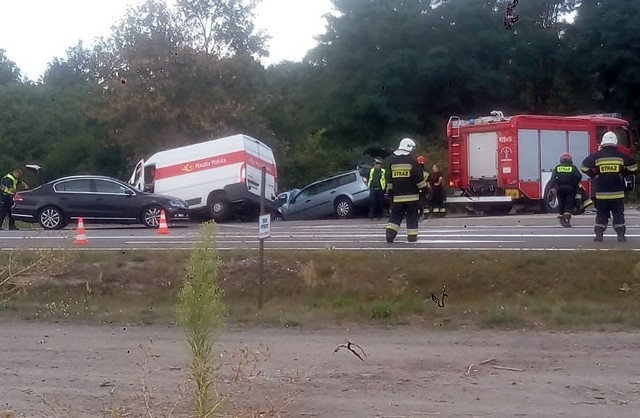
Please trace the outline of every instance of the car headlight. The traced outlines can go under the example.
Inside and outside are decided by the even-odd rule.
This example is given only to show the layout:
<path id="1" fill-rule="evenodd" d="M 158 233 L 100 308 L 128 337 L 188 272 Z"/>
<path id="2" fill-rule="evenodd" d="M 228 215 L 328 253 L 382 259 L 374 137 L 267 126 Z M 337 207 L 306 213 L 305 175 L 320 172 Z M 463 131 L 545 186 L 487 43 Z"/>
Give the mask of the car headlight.
<path id="1" fill-rule="evenodd" d="M 170 204 L 172 207 L 183 208 L 188 208 L 188 204 L 186 202 L 178 200 L 172 200 L 171 199 Z"/>

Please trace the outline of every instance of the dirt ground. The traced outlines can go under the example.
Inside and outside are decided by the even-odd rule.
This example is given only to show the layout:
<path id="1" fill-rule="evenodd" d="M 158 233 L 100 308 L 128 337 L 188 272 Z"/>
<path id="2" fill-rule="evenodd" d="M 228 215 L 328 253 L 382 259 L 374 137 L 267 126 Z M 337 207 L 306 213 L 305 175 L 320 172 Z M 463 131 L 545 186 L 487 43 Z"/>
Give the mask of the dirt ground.
<path id="1" fill-rule="evenodd" d="M 328 417 L 502 417 L 525 416 L 636 417 L 640 403 L 640 332 L 590 332 L 574 333 L 519 331 L 452 331 L 428 332 L 412 327 L 339 329 L 294 328 L 228 329 L 221 335 L 220 346 L 222 362 L 220 392 L 227 395 L 226 409 L 237 414 Z M 90 326 L 58 323 L 0 322 L 0 407 L 25 417 L 55 416 L 66 417 L 117 416 L 104 413 L 120 409 L 122 416 L 168 416 L 171 405 L 178 404 L 173 416 L 184 416 L 183 405 L 190 400 L 178 388 L 188 373 L 187 349 L 180 328 L 168 326 Z M 367 354 L 364 363 L 344 349 L 334 353 L 334 348 L 348 339 L 361 345 Z M 521 371 L 498 369 L 493 366 L 515 368 Z M 146 412 L 145 395 L 152 414 Z M 150 373 L 144 373 L 145 358 Z M 481 365 L 482 360 L 496 359 Z"/>

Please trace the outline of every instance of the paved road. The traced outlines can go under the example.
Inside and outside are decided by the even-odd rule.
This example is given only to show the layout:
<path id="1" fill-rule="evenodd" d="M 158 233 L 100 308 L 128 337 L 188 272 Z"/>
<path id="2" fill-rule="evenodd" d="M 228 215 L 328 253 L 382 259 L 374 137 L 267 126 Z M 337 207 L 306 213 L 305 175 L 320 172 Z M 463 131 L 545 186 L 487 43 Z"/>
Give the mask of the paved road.
<path id="1" fill-rule="evenodd" d="M 361 219 L 344 221 L 334 220 L 318 221 L 280 222 L 272 224 L 271 237 L 266 242 L 265 249 L 299 249 L 308 250 L 331 249 L 337 250 L 350 249 L 379 250 L 559 250 L 635 249 L 640 248 L 640 212 L 633 210 L 627 213 L 627 243 L 618 243 L 612 230 L 608 228 L 604 243 L 592 242 L 593 218 L 590 214 L 574 217 L 572 228 L 560 228 L 554 215 L 518 215 L 502 217 L 467 217 L 436 219 L 421 223 L 418 243 L 412 244 L 406 243 L 406 232 L 403 227 L 395 243 L 391 245 L 384 242 L 384 221 L 372 221 Z M 196 223 L 186 226 L 171 227 L 169 235 L 157 235 L 156 231 L 138 227 L 90 226 L 86 229 L 89 245 L 80 248 L 110 250 L 133 249 L 190 249 L 196 240 L 200 226 Z M 74 248 L 75 229 L 69 228 L 61 231 L 0 231 L 0 248 L 6 250 L 14 248 Z M 258 249 L 257 224 L 236 223 L 219 225 L 219 249 Z"/>

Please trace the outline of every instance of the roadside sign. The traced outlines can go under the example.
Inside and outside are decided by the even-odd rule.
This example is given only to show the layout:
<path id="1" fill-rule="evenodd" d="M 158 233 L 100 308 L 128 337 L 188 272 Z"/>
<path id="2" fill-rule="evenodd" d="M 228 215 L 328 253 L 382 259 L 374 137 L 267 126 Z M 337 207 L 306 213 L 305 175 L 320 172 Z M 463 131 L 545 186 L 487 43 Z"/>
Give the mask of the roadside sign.
<path id="1" fill-rule="evenodd" d="M 271 237 L 270 236 L 270 221 L 271 215 L 269 214 L 265 214 L 267 215 L 261 215 L 259 218 L 259 239 L 263 239 Z"/>

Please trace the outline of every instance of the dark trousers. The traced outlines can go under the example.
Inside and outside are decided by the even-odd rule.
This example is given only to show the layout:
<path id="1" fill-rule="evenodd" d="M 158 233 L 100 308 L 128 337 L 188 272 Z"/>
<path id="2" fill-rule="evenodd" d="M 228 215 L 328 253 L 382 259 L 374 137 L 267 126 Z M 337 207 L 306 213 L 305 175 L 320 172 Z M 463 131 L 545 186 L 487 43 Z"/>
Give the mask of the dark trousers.
<path id="1" fill-rule="evenodd" d="M 441 212 L 444 213 L 446 209 L 445 208 L 445 197 L 443 188 L 437 186 L 432 188 L 431 194 L 430 207 L 432 213 L 437 213 Z"/>
<path id="2" fill-rule="evenodd" d="M 561 187 L 557 189 L 558 205 L 558 213 L 561 215 L 565 213 L 573 213 L 576 205 L 576 201 L 575 196 L 576 196 L 576 192 L 575 188 L 569 187 Z"/>
<path id="3" fill-rule="evenodd" d="M 370 189 L 369 214 L 369 218 L 382 218 L 384 205 L 384 191 L 381 189 Z"/>
<path id="4" fill-rule="evenodd" d="M 13 205 L 13 196 L 5 194 L 0 194 L 0 227 L 1 229 L 5 219 L 8 215 L 9 221 L 9 229 L 15 229 L 15 220 L 12 215 L 11 209 Z"/>
<path id="5" fill-rule="evenodd" d="M 625 225 L 624 210 L 624 199 L 598 199 L 596 209 L 596 215 L 595 226 L 597 227 L 606 228 L 611 214 L 613 218 L 613 228 L 615 229 Z"/>
<path id="6" fill-rule="evenodd" d="M 406 217 L 407 237 L 409 242 L 417 242 L 419 217 L 419 201 L 414 202 L 400 203 L 391 203 L 389 220 L 386 229 L 386 238 L 387 242 L 393 242 L 398 232 L 403 219 Z"/>

